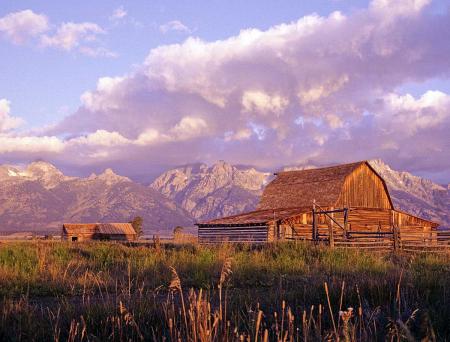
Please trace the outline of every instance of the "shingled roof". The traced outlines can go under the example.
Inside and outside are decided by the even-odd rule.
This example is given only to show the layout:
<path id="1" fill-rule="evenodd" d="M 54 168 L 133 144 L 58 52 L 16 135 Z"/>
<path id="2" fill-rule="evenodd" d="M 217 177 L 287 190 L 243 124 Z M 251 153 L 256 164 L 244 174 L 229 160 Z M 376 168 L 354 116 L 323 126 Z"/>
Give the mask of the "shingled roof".
<path id="1" fill-rule="evenodd" d="M 135 235 L 136 233 L 133 227 L 130 223 L 68 223 L 64 223 L 63 227 L 68 234 L 93 234 L 118 235 Z"/>
<path id="2" fill-rule="evenodd" d="M 248 212 L 242 214 L 230 216 L 222 218 L 215 219 L 205 222 L 199 223 L 198 226 L 206 225 L 210 226 L 219 225 L 233 225 L 240 224 L 244 225 L 265 224 L 270 221 L 278 220 L 283 219 L 306 212 L 311 211 L 311 207 L 304 208 L 274 209 L 259 210 Z"/>
<path id="3" fill-rule="evenodd" d="M 321 168 L 304 170 L 279 172 L 274 180 L 266 186 L 259 203 L 257 209 L 262 210 L 280 208 L 305 207 L 311 207 L 314 200 L 322 206 L 333 206 L 337 202 L 343 186 L 346 177 L 362 164 L 366 163 L 370 167 L 366 161 Z"/>

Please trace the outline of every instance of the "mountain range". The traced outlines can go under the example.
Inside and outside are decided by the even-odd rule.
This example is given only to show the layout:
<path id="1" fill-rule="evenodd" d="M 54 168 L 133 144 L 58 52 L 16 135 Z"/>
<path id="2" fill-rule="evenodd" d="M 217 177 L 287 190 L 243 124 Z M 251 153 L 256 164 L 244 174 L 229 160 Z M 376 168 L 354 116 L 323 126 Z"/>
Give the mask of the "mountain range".
<path id="1" fill-rule="evenodd" d="M 93 174 L 86 178 L 68 177 L 51 164 L 44 162 L 33 162 L 24 169 L 6 165 L 0 166 L 0 226 L 2 231 L 57 231 L 61 226 L 63 222 L 89 222 L 112 221 L 126 222 L 139 215 L 143 217 L 147 230 L 156 231 L 162 230 L 179 225 L 192 225 L 193 221 L 190 215 L 173 201 L 149 187 L 133 182 L 129 178 L 117 175 L 109 168 L 99 175 Z"/>
<path id="2" fill-rule="evenodd" d="M 129 221 L 136 215 L 144 218 L 144 231 L 148 234 L 154 233 L 169 234 L 175 226 L 193 227 L 194 223 L 202 220 L 235 214 L 255 209 L 265 185 L 273 178 L 273 174 L 250 167 L 232 165 L 224 161 L 220 161 L 210 166 L 203 164 L 195 164 L 178 167 L 165 172 L 158 177 L 148 186 L 133 181 L 126 177 L 117 175 L 110 168 L 98 175 L 94 174 L 84 178 L 67 176 L 50 163 L 40 161 L 34 162 L 23 168 L 9 165 L 0 165 L 0 232 L 25 231 L 52 231 L 57 232 L 63 222 Z M 438 222 L 445 227 L 450 227 L 450 188 L 406 172 L 395 171 L 381 160 L 371 160 L 371 165 L 385 179 L 395 207 Z M 287 169 L 314 168 L 313 164 L 301 167 L 292 166 Z"/>

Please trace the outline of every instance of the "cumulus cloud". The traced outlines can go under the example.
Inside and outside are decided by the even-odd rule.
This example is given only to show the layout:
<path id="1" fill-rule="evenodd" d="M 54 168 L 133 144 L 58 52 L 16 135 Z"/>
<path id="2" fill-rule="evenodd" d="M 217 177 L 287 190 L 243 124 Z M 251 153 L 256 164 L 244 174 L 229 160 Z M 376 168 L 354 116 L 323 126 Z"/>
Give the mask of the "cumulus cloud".
<path id="1" fill-rule="evenodd" d="M 48 152 L 53 153 L 58 153 L 64 151 L 64 144 L 61 140 L 56 137 L 52 136 L 9 136 L 0 134 L 0 153 L 27 153 L 25 154 L 39 153 L 39 154 Z"/>
<path id="2" fill-rule="evenodd" d="M 79 46 L 83 42 L 91 42 L 96 40 L 98 34 L 104 34 L 105 32 L 99 25 L 92 23 L 86 22 L 82 23 L 78 23 L 68 22 L 69 23 L 64 23 L 59 27 L 54 35 L 43 35 L 41 38 L 41 42 L 44 47 L 54 47 L 69 51 Z"/>
<path id="3" fill-rule="evenodd" d="M 385 125 L 387 129 L 391 128 L 397 134 L 405 134 L 409 136 L 413 136 L 418 132 L 427 129 L 431 129 L 440 125 L 444 125 L 450 121 L 450 96 L 440 91 L 428 91 L 419 98 L 415 98 L 409 94 L 403 95 L 393 94 L 389 94 L 384 97 L 382 106 L 376 114 L 377 119 L 380 120 L 380 125 Z"/>
<path id="4" fill-rule="evenodd" d="M 450 76 L 450 13 L 441 14 L 427 11 L 427 0 L 375 0 L 367 8 L 348 15 L 338 12 L 325 16 L 311 14 L 294 22 L 277 25 L 266 30 L 247 29 L 228 39 L 211 42 L 192 37 L 180 44 L 161 46 L 150 51 L 142 65 L 134 71 L 122 76 L 100 78 L 95 89 L 85 92 L 81 97 L 82 107 L 43 135 L 50 136 L 71 136 L 63 141 L 65 151 L 74 164 L 101 157 L 105 163 L 120 160 L 132 161 L 130 169 L 150 170 L 154 165 L 165 165 L 221 159 L 275 169 L 282 164 L 343 162 L 381 157 L 396 167 L 422 171 L 450 170 L 448 131 L 450 127 L 448 94 L 436 89 L 417 96 L 398 91 L 405 84 Z"/>
<path id="5" fill-rule="evenodd" d="M 278 115 L 282 113 L 290 101 L 288 99 L 278 95 L 271 95 L 266 93 L 262 91 L 245 91 L 242 97 L 242 105 L 244 110 L 248 112 L 257 112 L 263 114 L 274 113 Z"/>
<path id="6" fill-rule="evenodd" d="M 11 102 L 6 99 L 0 99 L 0 133 L 4 132 L 9 131 L 18 127 L 24 122 L 21 118 L 13 117 L 10 114 L 10 103 Z"/>
<path id="7" fill-rule="evenodd" d="M 42 14 L 36 14 L 32 10 L 28 9 L 23 11 L 10 13 L 0 19 L 0 37 L 2 36 L 16 44 L 22 44 L 34 37 L 39 41 L 40 47 L 47 48 L 54 48 L 66 51 L 71 51 L 75 50 L 82 54 L 92 57 L 116 57 L 117 54 L 98 44 L 98 36 L 106 34 L 105 30 L 97 24 L 89 22 L 76 23 L 70 22 L 62 23 L 54 29 L 55 26 L 51 26 L 47 17 Z M 123 17 L 127 14 L 122 8 L 118 8 L 114 13 L 117 18 Z"/>
<path id="8" fill-rule="evenodd" d="M 165 34 L 171 31 L 185 33 L 191 33 L 192 31 L 191 29 L 180 21 L 178 20 L 173 20 L 159 26 L 160 31 Z"/>
<path id="9" fill-rule="evenodd" d="M 49 29 L 48 18 L 44 15 L 35 13 L 31 10 L 27 9 L 22 11 L 10 13 L 0 18 L 0 35 L 2 35 L 16 44 L 22 44 L 29 39 L 37 36 Z"/>

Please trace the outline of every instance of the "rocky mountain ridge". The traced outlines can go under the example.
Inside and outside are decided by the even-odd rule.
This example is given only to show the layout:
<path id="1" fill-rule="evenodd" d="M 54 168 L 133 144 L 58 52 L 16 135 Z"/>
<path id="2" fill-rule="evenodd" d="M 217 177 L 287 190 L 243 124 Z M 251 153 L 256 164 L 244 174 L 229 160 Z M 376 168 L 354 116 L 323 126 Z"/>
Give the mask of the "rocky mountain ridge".
<path id="1" fill-rule="evenodd" d="M 381 160 L 370 160 L 371 166 L 384 178 L 395 207 L 399 209 L 436 222 L 440 223 L 442 227 L 450 228 L 450 184 L 445 187 L 435 183 L 430 180 L 416 176 L 408 172 L 396 171 Z"/>
<path id="2" fill-rule="evenodd" d="M 270 173 L 260 172 L 253 168 L 240 168 L 222 161 L 220 161 L 210 167 L 205 164 L 197 164 L 189 165 L 167 171 L 157 178 L 150 186 L 164 195 L 173 200 L 184 209 L 188 211 L 196 220 L 200 220 L 217 217 L 230 215 L 254 209 L 258 202 L 264 186 L 268 181 L 271 175 Z"/>
<path id="3" fill-rule="evenodd" d="M 191 216 L 172 201 L 158 192 L 143 185 L 132 182 L 129 178 L 118 175 L 109 168 L 99 175 L 93 174 L 86 178 L 68 177 L 51 164 L 43 162 L 34 162 L 23 169 L 7 165 L 0 166 L 0 231 L 38 231 L 58 230 L 63 222 L 90 222 L 113 221 L 126 222 L 138 215 L 144 218 L 144 231 L 163 231 L 170 230 L 177 225 L 193 226 L 193 221 Z"/>

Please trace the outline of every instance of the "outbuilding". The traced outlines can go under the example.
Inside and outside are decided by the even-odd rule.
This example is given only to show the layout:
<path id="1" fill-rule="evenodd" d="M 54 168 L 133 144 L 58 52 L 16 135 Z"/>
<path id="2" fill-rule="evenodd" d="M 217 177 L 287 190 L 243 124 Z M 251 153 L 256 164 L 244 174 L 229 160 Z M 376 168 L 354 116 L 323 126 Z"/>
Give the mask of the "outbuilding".
<path id="1" fill-rule="evenodd" d="M 137 239 L 137 234 L 133 227 L 130 223 L 64 223 L 62 230 L 62 239 L 73 241 L 100 240 L 132 241 Z"/>

